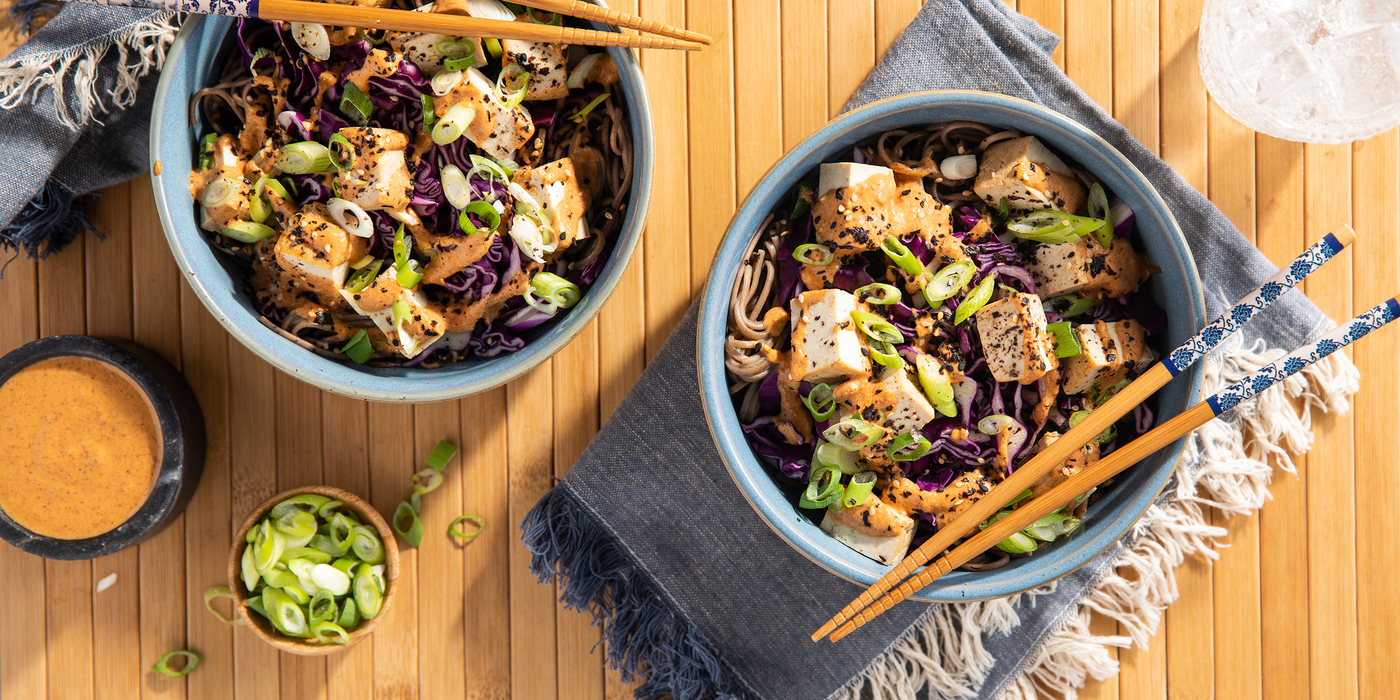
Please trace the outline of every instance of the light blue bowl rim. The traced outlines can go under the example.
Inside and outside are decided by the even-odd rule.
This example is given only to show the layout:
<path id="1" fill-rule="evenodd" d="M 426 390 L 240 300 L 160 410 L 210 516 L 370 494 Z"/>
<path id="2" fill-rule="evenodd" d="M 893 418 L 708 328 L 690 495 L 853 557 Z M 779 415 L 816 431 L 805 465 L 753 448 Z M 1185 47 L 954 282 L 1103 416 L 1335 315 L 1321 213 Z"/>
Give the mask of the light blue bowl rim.
<path id="1" fill-rule="evenodd" d="M 890 567 L 881 567 L 821 532 L 798 512 L 766 467 L 755 457 L 744 436 L 728 391 L 722 351 L 730 298 L 738 263 L 772 204 L 811 168 L 801 168 L 805 159 L 824 153 L 838 153 L 863 139 L 851 135 L 872 121 L 911 110 L 947 107 L 987 109 L 987 122 L 997 124 L 996 114 L 1041 121 L 1048 131 L 1057 132 L 1109 162 L 1114 173 L 1094 171 L 1101 177 L 1108 176 L 1132 183 L 1156 218 L 1160 220 L 1184 278 L 1192 334 L 1204 324 L 1204 296 L 1191 252 L 1171 211 L 1144 175 L 1111 144 L 1070 118 L 1038 104 L 1001 94 L 961 90 L 941 90 L 906 94 L 875 102 L 837 117 L 783 156 L 751 191 L 727 228 L 703 293 L 697 337 L 698 372 L 705 417 L 719 453 L 741 493 L 770 528 L 798 552 L 825 570 L 863 587 L 874 583 Z M 963 602 L 1003 597 L 1036 588 L 1073 572 L 1116 543 L 1143 515 L 1169 481 L 1185 441 L 1179 441 L 1146 459 L 1160 462 L 1147 481 L 1112 512 L 1095 512 L 1080 533 L 1022 561 L 1031 562 L 1009 576 L 1007 569 L 975 575 L 957 571 L 910 597 L 925 602 Z M 1202 373 L 1198 364 L 1173 381 L 1187 383 L 1187 400 L 1180 410 L 1199 402 Z"/>
<path id="2" fill-rule="evenodd" d="M 634 147 L 633 185 L 624 221 L 603 272 L 568 316 L 553 325 L 519 351 L 484 360 L 472 360 L 436 370 L 408 369 L 381 370 L 353 367 L 312 353 L 265 327 L 244 297 L 240 280 L 233 280 L 233 295 L 216 281 L 229 276 L 215 256 L 219 255 L 196 225 L 186 179 L 191 168 L 192 128 L 187 121 L 188 107 L 170 110 L 171 88 L 184 60 L 192 42 L 205 31 L 219 31 L 231 18 L 191 15 L 171 46 L 154 99 L 150 137 L 151 176 L 158 215 L 178 267 L 200 301 L 233 337 L 276 368 L 324 390 L 362 399 L 385 402 L 425 403 L 455 399 L 496 388 L 526 373 L 562 349 L 588 325 L 614 291 L 641 238 L 648 209 L 654 170 L 654 134 L 645 82 L 631 50 L 612 48 L 608 50 L 622 77 Z M 165 140 L 183 140 L 185 157 L 177 160 L 160 157 L 164 149 L 181 147 Z M 164 188 L 169 177 L 182 178 L 174 189 L 186 196 L 168 197 Z M 594 29 L 616 30 L 594 22 Z M 166 123 L 169 116 L 178 116 L 177 124 Z"/>

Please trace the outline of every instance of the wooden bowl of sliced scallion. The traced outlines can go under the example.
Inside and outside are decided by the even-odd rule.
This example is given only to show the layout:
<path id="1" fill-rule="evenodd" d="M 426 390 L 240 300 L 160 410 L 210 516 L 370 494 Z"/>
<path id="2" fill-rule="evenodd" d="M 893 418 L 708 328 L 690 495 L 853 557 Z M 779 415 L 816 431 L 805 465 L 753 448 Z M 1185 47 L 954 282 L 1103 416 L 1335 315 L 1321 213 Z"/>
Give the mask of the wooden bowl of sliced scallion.
<path id="1" fill-rule="evenodd" d="M 324 655 L 348 647 L 372 632 L 392 607 L 399 571 L 399 553 L 391 526 L 366 502 L 345 490 L 326 486 L 311 486 L 284 491 L 265 502 L 250 514 L 236 535 L 230 555 L 228 573 L 235 612 L 262 640 L 283 651 L 300 655 Z"/>

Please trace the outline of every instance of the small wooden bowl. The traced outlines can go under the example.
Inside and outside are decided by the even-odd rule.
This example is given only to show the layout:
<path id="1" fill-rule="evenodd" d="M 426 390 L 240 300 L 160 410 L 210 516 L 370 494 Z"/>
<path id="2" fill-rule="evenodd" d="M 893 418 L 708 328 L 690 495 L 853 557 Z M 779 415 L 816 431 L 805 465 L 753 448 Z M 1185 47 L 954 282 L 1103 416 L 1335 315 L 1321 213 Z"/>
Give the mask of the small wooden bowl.
<path id="1" fill-rule="evenodd" d="M 235 617 L 243 619 L 259 638 L 281 651 L 304 656 L 327 655 L 349 647 L 370 634 L 389 613 L 396 595 L 400 568 L 399 555 L 395 534 L 389 525 L 373 507 L 352 493 L 337 488 L 325 486 L 308 486 L 285 491 L 267 500 L 251 513 L 236 534 L 228 563 L 229 588 L 233 597 Z M 373 525 L 382 539 L 385 550 L 385 573 L 386 589 L 381 609 L 377 616 L 348 632 L 349 640 L 348 644 L 319 644 L 302 639 L 284 636 L 273 627 L 268 619 L 247 608 L 248 594 L 241 579 L 241 561 L 247 533 L 261 521 L 275 505 L 287 499 L 302 494 L 315 494 L 342 501 L 347 509 L 359 516 L 360 520 Z"/>

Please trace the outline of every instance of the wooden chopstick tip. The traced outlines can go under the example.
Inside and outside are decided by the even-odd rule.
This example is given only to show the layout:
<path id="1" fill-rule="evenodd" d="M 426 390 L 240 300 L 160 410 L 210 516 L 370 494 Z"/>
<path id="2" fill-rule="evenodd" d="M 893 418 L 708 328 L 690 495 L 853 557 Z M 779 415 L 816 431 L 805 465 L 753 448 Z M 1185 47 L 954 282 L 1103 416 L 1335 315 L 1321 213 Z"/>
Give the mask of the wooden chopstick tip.
<path id="1" fill-rule="evenodd" d="M 1355 232 L 1350 225 L 1343 223 L 1331 232 L 1333 236 L 1340 244 L 1344 249 L 1356 241 L 1357 237 Z"/>
<path id="2" fill-rule="evenodd" d="M 811 640 L 814 642 L 818 642 L 829 634 L 836 627 L 836 623 L 833 618 L 819 628 L 819 630 L 811 635 Z"/>

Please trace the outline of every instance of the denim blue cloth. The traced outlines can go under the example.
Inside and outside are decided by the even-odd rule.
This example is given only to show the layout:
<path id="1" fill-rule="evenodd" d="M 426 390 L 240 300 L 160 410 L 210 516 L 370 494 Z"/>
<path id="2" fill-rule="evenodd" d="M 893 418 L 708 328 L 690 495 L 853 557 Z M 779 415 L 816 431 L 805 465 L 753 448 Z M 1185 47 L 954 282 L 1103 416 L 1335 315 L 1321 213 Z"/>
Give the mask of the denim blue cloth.
<path id="1" fill-rule="evenodd" d="M 565 603 L 592 610 L 604 626 L 612 661 L 627 672 L 651 669 L 638 697 L 824 698 L 858 675 L 930 606 L 906 601 L 839 644 L 813 645 L 807 635 L 862 590 L 815 566 L 772 533 L 740 495 L 717 454 L 704 421 L 696 381 L 696 321 L 693 307 L 638 383 L 562 483 L 539 504 L 522 526 L 538 574 L 562 576 Z M 1040 103 L 1082 122 L 1128 156 L 1165 197 L 1187 237 L 1206 290 L 1208 318 L 1218 315 L 1276 270 L 1208 201 L 1081 92 L 1049 58 L 1058 38 L 995 0 L 930 0 L 861 87 L 847 108 L 910 91 L 958 88 L 997 92 Z M 979 697 L 995 698 L 1026 670 L 1046 637 L 1077 607 L 1125 550 L 1123 541 L 1058 583 L 1055 590 L 1018 609 L 1021 622 L 1010 634 L 987 633 L 982 641 L 996 661 L 980 688 Z M 1331 323 L 1300 293 L 1291 293 L 1241 332 L 1247 344 L 1260 338 L 1270 347 L 1292 348 Z"/>
<path id="2" fill-rule="evenodd" d="M 170 13 L 128 8 L 65 3 L 54 17 L 0 63 L 6 86 L 0 94 L 0 159 L 8 169 L 0 185 L 0 249 L 22 250 L 38 259 L 59 249 L 90 228 L 76 198 L 135 177 L 148 167 L 148 129 L 158 70 L 131 69 L 149 58 L 149 68 L 154 68 L 173 33 Z M 11 11 L 23 27 L 45 3 L 21 0 Z M 47 73 L 47 80 L 25 82 L 21 77 L 26 71 Z M 142 54 L 141 48 L 152 48 L 154 53 Z M 134 86 L 122 78 L 135 78 Z"/>

